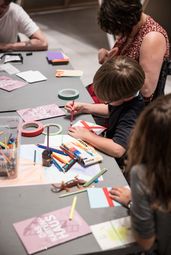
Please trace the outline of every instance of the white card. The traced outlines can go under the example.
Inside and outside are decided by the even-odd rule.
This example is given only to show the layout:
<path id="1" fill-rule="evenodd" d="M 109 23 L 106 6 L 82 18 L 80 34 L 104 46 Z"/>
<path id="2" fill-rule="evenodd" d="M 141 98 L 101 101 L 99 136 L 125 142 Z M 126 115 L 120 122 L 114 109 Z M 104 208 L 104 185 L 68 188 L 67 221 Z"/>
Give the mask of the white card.
<path id="1" fill-rule="evenodd" d="M 83 75 L 83 71 L 79 70 L 67 70 L 59 69 L 57 70 L 56 71 L 56 76 L 59 77 L 67 76 L 70 77 L 77 77 L 78 75 L 78 77 Z"/>
<path id="2" fill-rule="evenodd" d="M 47 80 L 47 79 L 43 74 L 38 71 L 34 71 L 30 70 L 29 71 L 21 72 L 16 74 L 16 75 L 30 83 L 32 83 L 42 81 Z"/>

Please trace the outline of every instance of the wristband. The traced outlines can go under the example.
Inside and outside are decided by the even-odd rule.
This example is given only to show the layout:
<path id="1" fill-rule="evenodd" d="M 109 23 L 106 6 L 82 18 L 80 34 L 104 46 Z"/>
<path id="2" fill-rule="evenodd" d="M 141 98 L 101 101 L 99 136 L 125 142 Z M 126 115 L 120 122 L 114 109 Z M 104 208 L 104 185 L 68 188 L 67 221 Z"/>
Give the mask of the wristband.
<path id="1" fill-rule="evenodd" d="M 132 205 L 132 201 L 130 200 L 127 205 L 128 210 L 130 210 L 130 209 Z"/>

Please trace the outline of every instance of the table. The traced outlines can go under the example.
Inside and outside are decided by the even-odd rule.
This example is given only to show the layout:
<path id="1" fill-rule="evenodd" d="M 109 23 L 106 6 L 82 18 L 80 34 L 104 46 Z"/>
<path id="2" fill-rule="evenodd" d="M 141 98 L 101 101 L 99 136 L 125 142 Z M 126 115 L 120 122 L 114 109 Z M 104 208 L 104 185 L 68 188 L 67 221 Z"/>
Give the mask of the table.
<path id="1" fill-rule="evenodd" d="M 34 71 L 40 71 L 43 75 L 47 77 L 47 80 L 45 81 L 29 84 L 25 86 L 10 93 L 2 90 L 0 92 L 0 112 L 5 111 L 9 111 L 21 109 L 26 108 L 39 106 L 43 104 L 51 104 L 55 103 L 60 106 L 65 104 L 67 102 L 58 98 L 58 91 L 62 89 L 71 88 L 79 90 L 80 93 L 79 100 L 84 102 L 85 98 L 87 102 L 92 102 L 92 101 L 83 85 L 81 85 L 80 77 L 74 77 L 70 78 L 66 77 L 59 78 L 55 77 L 56 69 L 72 69 L 72 65 L 54 65 L 48 64 L 46 57 L 46 52 L 33 52 L 31 56 L 26 56 L 26 52 L 22 52 L 23 60 L 23 64 L 17 63 L 13 65 L 21 71 L 33 70 Z M 14 79 L 23 80 L 15 75 L 10 75 Z M 4 72 L 0 72 L 0 75 L 10 76 Z"/>
<path id="2" fill-rule="evenodd" d="M 14 187 L 6 188 L 1 188 L 0 193 L 0 201 L 1 205 L 0 214 L 0 250 L 2 255 L 7 255 L 11 254 L 16 255 L 22 255 L 27 254 L 12 225 L 14 223 L 20 221 L 71 205 L 73 196 L 63 198 L 59 198 L 58 195 L 50 191 L 50 185 L 39 185 L 37 186 Z M 21 106 L 25 108 L 28 107 L 51 103 L 64 104 L 64 101 L 59 99 L 57 96 L 59 89 L 69 87 L 77 88 L 80 92 L 80 96 L 79 100 L 83 101 L 92 102 L 86 90 L 81 83 L 80 78 L 64 78 L 58 79 L 53 76 L 56 67 L 48 65 L 45 58 L 45 52 L 34 52 L 32 56 L 24 57 L 24 64 L 18 68 L 21 70 L 28 70 L 28 68 L 41 71 L 44 75 L 48 77 L 48 80 L 44 82 L 32 84 L 27 87 L 15 91 L 10 93 L 8 92 L 0 91 L 0 108 L 4 110 L 19 109 Z M 90 254 L 108 254 L 112 251 L 101 251 L 95 239 L 92 234 L 76 239 L 41 252 L 42 255 L 49 254 L 47 255 Z M 122 207 L 110 208 L 90 209 L 86 193 L 80 193 L 78 196 L 77 210 L 89 225 L 99 223 L 127 215 L 127 210 Z M 116 162 L 113 158 L 103 154 L 104 159 L 102 165 L 109 169 L 104 175 L 104 182 L 99 182 L 96 186 L 107 186 L 126 185 L 127 183 Z M 67 132 L 69 121 L 67 117 L 60 117 L 49 120 L 44 120 L 43 123 L 52 122 L 62 124 L 65 133 Z M 42 135 L 32 138 L 22 138 L 21 143 L 38 143 L 43 142 L 44 137 Z M 75 118 L 75 120 L 82 119 L 93 122 L 92 116 L 84 114 Z M 17 114 L 14 112 L 6 112 L 0 114 L 0 116 L 13 115 Z M 118 250 L 116 254 L 125 254 L 125 248 Z M 71 66 L 61 66 L 64 68 L 68 68 Z M 134 249 L 130 246 L 128 250 Z"/>

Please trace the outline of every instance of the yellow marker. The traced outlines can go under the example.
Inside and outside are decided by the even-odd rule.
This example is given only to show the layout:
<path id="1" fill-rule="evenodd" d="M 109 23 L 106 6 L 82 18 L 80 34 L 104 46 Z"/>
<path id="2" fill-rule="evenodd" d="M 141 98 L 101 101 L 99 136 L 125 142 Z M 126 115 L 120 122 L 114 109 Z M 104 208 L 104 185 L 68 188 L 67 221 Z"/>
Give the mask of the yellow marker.
<path id="1" fill-rule="evenodd" d="M 77 200 L 77 196 L 74 196 L 71 208 L 69 216 L 69 220 L 72 220 L 73 218 L 74 212 L 76 205 Z"/>

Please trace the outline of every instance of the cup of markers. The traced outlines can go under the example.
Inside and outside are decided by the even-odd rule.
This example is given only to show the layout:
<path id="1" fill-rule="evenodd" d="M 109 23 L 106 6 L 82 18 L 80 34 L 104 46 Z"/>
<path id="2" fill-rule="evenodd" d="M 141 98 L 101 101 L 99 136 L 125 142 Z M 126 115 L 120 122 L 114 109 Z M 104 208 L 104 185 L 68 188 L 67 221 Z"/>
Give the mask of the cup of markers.
<path id="1" fill-rule="evenodd" d="M 2 179 L 15 178 L 17 177 L 18 169 L 19 149 L 20 141 L 20 121 L 19 117 L 9 116 L 7 117 L 0 117 L 0 178 Z"/>

